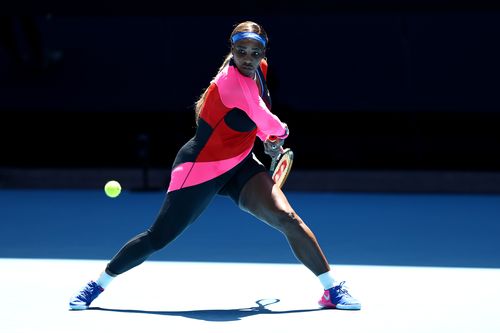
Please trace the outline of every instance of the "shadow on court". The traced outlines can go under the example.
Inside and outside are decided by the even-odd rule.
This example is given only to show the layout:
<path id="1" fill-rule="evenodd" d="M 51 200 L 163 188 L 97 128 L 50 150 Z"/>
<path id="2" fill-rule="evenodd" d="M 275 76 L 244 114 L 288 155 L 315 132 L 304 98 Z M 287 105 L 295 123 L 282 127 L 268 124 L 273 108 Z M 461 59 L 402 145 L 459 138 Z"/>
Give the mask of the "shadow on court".
<path id="1" fill-rule="evenodd" d="M 91 307 L 87 310 L 94 310 L 127 313 L 133 313 L 159 315 L 170 316 L 179 316 L 193 319 L 218 322 L 235 321 L 251 316 L 267 314 L 277 314 L 300 313 L 325 310 L 320 308 L 277 311 L 269 310 L 266 306 L 278 303 L 280 299 L 263 299 L 256 301 L 257 306 L 245 308 L 231 309 L 196 310 L 182 311 L 159 311 L 143 310 L 121 309 L 114 309 L 98 307 Z"/>

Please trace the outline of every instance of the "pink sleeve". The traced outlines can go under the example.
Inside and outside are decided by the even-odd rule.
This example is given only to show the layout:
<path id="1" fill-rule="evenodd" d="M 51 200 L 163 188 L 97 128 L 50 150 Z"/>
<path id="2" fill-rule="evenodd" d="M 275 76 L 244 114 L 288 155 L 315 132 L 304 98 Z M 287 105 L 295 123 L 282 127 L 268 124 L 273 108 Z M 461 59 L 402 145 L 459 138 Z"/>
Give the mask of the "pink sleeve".
<path id="1" fill-rule="evenodd" d="M 224 105 L 230 108 L 238 108 L 246 112 L 249 117 L 256 123 L 258 129 L 257 135 L 263 142 L 268 136 L 273 135 L 283 139 L 288 136 L 286 126 L 277 116 L 270 112 L 262 98 L 259 95 L 257 86 L 253 80 L 240 74 L 234 67 L 230 66 L 224 71 L 216 79 L 216 83 L 219 89 L 221 99 Z"/>
<path id="2" fill-rule="evenodd" d="M 267 135 L 259 129 L 257 131 L 257 135 L 260 139 L 261 141 L 265 141 L 267 139 L 268 135 Z"/>

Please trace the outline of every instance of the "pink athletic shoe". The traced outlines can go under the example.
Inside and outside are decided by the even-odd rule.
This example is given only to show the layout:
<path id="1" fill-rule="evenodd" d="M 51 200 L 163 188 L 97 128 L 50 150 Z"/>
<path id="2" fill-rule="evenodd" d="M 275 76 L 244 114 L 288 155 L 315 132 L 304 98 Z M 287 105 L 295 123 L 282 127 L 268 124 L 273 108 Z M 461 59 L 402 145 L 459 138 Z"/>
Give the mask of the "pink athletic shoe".
<path id="1" fill-rule="evenodd" d="M 324 293 L 318 303 L 321 307 L 326 308 L 334 308 L 344 310 L 360 310 L 361 306 L 360 302 L 351 296 L 344 285 L 345 280 L 338 285 L 329 289 L 324 291 Z"/>

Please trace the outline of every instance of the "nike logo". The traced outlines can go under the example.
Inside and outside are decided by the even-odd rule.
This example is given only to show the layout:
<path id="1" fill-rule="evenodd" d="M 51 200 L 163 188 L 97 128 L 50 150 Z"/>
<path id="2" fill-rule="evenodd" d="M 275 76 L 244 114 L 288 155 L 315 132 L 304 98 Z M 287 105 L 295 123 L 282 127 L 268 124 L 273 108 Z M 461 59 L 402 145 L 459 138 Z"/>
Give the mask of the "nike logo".
<path id="1" fill-rule="evenodd" d="M 330 298 L 329 294 L 324 294 L 324 296 L 323 296 L 325 300 L 329 301 L 330 299 Z"/>

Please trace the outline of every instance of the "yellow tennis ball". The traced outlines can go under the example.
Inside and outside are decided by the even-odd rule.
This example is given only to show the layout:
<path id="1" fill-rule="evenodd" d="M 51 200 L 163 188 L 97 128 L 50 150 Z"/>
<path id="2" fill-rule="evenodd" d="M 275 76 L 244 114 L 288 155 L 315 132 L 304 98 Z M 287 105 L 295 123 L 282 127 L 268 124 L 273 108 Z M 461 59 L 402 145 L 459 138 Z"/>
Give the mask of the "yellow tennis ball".
<path id="1" fill-rule="evenodd" d="M 120 183 L 114 180 L 111 180 L 107 182 L 104 187 L 104 190 L 107 196 L 113 198 L 117 197 L 121 192 L 121 187 Z"/>

